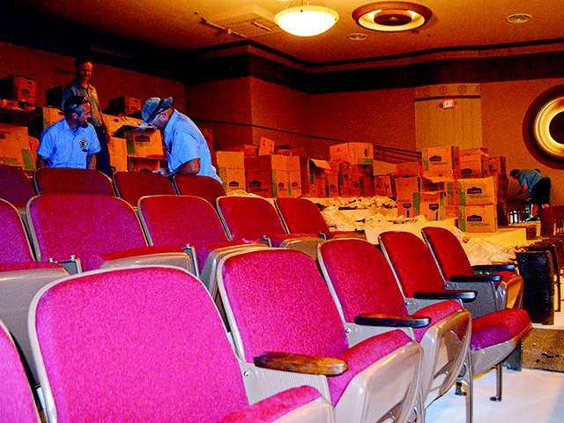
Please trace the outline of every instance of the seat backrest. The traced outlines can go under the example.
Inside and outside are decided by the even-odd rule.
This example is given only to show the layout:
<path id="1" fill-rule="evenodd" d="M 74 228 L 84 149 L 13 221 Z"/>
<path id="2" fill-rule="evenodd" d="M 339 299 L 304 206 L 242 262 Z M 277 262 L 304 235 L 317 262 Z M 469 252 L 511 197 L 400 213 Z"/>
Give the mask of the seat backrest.
<path id="1" fill-rule="evenodd" d="M 137 207 L 138 201 L 142 196 L 157 195 L 175 195 L 176 191 L 167 177 L 156 173 L 148 172 L 128 172 L 120 171 L 114 173 L 113 177 L 117 195 L 134 207 Z"/>
<path id="2" fill-rule="evenodd" d="M 114 194 L 111 179 L 104 174 L 93 169 L 55 168 L 41 168 L 36 171 L 34 179 L 38 194 L 60 193 L 73 194 L 92 194 L 113 196 Z"/>
<path id="3" fill-rule="evenodd" d="M 0 264 L 17 263 L 27 263 L 33 261 L 32 253 L 25 231 L 23 224 L 17 211 L 14 206 L 6 201 L 0 199 Z"/>
<path id="4" fill-rule="evenodd" d="M 59 421 L 119 421 L 125 419 L 131 421 L 219 421 L 227 414 L 248 405 L 239 368 L 217 310 L 201 282 L 179 268 L 149 266 L 96 272 L 68 278 L 50 285 L 35 297 L 30 313 L 31 335 L 35 358 L 39 363 L 41 385 L 45 392 L 48 414 L 52 417 L 54 407 Z"/>
<path id="5" fill-rule="evenodd" d="M 5 422 L 39 422 L 38 416 L 27 377 L 15 345 L 4 324 L 0 320 L 0 376 L 0 414 L 0 421 Z"/>
<path id="6" fill-rule="evenodd" d="M 9 202 L 18 208 L 25 208 L 27 201 L 36 194 L 31 182 L 21 168 L 5 165 L 0 165 L 0 199 L 3 199 Z"/>
<path id="7" fill-rule="evenodd" d="M 319 261 L 326 281 L 336 297 L 344 319 L 348 322 L 354 322 L 355 317 L 364 313 L 378 313 L 394 315 L 403 315 L 407 314 L 404 298 L 398 286 L 392 271 L 381 251 L 376 247 L 365 240 L 355 239 L 338 239 L 323 243 L 319 247 Z"/>
<path id="8" fill-rule="evenodd" d="M 445 292 L 443 280 L 438 268 L 430 251 L 422 240 L 414 234 L 407 232 L 393 231 L 389 231 L 380 234 L 379 239 L 380 243 L 389 262 L 402 288 L 403 292 L 406 297 L 412 297 L 415 292 Z"/>
<path id="9" fill-rule="evenodd" d="M 310 355 L 340 357 L 347 348 L 344 327 L 330 293 L 314 263 L 307 255 L 299 251 L 279 249 L 275 250 L 265 250 L 241 253 L 227 258 L 220 269 L 219 291 L 229 300 L 224 302 L 228 316 L 232 315 L 236 324 L 231 324 L 232 333 L 241 354 L 247 362 L 252 362 L 254 357 L 268 351 L 279 351 Z"/>
<path id="10" fill-rule="evenodd" d="M 257 239 L 264 235 L 282 234 L 286 233 L 274 206 L 265 199 L 257 197 L 241 197 L 231 196 L 217 198 L 217 208 L 223 220 L 232 239 L 245 239 L 252 240 Z"/>
<path id="11" fill-rule="evenodd" d="M 122 200 L 114 197 L 99 195 L 49 194 L 35 197 L 28 203 L 27 216 L 35 249 L 38 255 L 38 260 L 47 261 L 50 257 L 58 261 L 67 260 L 72 254 L 81 259 L 84 271 L 95 268 L 96 257 L 102 254 L 108 254 L 128 249 L 146 247 L 147 244 L 135 212 L 129 204 Z"/>
<path id="12" fill-rule="evenodd" d="M 162 195 L 145 197 L 140 200 L 138 210 L 150 244 L 158 246 L 164 246 L 193 244 L 199 242 L 224 242 L 228 240 L 221 222 L 214 208 L 204 199 L 192 196 L 182 196 Z"/>
<path id="13" fill-rule="evenodd" d="M 221 183 L 214 178 L 206 176 L 176 175 L 174 177 L 174 181 L 178 194 L 195 196 L 203 198 L 215 207 L 217 197 L 226 195 L 225 190 Z"/>
<path id="14" fill-rule="evenodd" d="M 328 235 L 329 229 L 321 213 L 315 204 L 311 201 L 307 199 L 286 197 L 287 198 L 276 198 L 275 203 L 289 233 L 312 233 L 316 234 L 322 232 Z"/>
<path id="15" fill-rule="evenodd" d="M 447 229 L 435 227 L 426 227 L 422 229 L 423 236 L 428 246 L 436 260 L 445 279 L 447 280 L 454 275 L 472 275 L 473 271 L 469 260 L 459 241 L 453 233 Z"/>

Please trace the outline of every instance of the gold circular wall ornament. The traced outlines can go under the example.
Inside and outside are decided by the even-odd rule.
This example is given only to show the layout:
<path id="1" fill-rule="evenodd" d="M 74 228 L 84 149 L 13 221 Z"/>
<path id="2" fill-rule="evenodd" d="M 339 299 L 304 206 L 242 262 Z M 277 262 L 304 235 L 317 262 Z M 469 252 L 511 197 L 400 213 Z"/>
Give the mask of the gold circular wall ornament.
<path id="1" fill-rule="evenodd" d="M 407 2 L 375 2 L 359 7 L 352 12 L 353 19 L 362 27 L 367 29 L 386 32 L 397 32 L 413 30 L 419 28 L 428 22 L 432 15 L 431 10 L 424 6 L 418 4 Z"/>
<path id="2" fill-rule="evenodd" d="M 559 139 L 555 139 L 559 130 L 554 128 L 551 132 L 551 125 L 557 116 L 564 112 L 564 97 L 560 97 L 548 102 L 543 106 L 536 116 L 534 123 L 534 134 L 540 148 L 547 154 L 557 159 L 564 159 L 564 140 Z M 557 120 L 560 121 L 561 117 Z"/>

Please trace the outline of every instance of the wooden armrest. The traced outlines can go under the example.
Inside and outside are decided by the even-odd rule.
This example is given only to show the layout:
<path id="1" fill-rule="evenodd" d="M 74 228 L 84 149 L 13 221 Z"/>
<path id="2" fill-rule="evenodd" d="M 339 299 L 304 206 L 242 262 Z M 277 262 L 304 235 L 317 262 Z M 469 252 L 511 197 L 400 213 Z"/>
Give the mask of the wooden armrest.
<path id="1" fill-rule="evenodd" d="M 267 352 L 254 358 L 254 364 L 258 367 L 269 369 L 293 372 L 298 373 L 331 376 L 336 376 L 345 372 L 348 368 L 346 361 L 334 358 L 313 356 L 298 354 L 278 352 Z"/>
<path id="2" fill-rule="evenodd" d="M 464 302 L 470 302 L 475 300 L 477 295 L 476 291 L 450 290 L 446 292 L 418 292 L 414 293 L 413 298 L 417 299 L 440 300 L 450 300 L 454 299 L 457 300 L 461 300 Z"/>
<path id="3" fill-rule="evenodd" d="M 497 282 L 501 281 L 502 277 L 501 275 L 454 275 L 449 277 L 449 281 L 454 282 Z"/>
<path id="4" fill-rule="evenodd" d="M 355 324 L 367 326 L 405 327 L 418 328 L 427 327 L 430 323 L 430 317 L 418 317 L 407 315 L 397 315 L 375 314 L 362 314 L 355 317 Z"/>
<path id="5" fill-rule="evenodd" d="M 502 271 L 515 271 L 516 267 L 515 264 L 507 263 L 503 263 L 505 264 L 496 264 L 480 265 L 476 265 L 472 266 L 472 270 L 480 272 L 492 272 L 494 273 Z"/>

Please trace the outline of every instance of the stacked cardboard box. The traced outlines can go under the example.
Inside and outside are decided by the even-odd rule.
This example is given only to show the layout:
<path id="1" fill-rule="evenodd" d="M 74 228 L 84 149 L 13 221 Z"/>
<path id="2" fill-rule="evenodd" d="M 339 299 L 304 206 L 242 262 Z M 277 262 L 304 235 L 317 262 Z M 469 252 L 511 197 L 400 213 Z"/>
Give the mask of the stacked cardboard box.
<path id="1" fill-rule="evenodd" d="M 498 204 L 505 205 L 507 201 L 509 182 L 507 173 L 506 160 L 505 156 L 498 156 L 494 157 L 489 157 L 489 173 L 497 178 L 498 191 Z"/>
<path id="2" fill-rule="evenodd" d="M 374 154 L 373 149 L 373 144 L 369 143 L 363 143 L 354 142 L 350 143 L 344 143 L 330 146 L 329 150 L 330 152 L 330 159 L 333 161 L 338 161 L 347 162 L 354 165 L 373 165 Z"/>
<path id="3" fill-rule="evenodd" d="M 411 218 L 420 214 L 419 204 L 421 189 L 421 178 L 417 176 L 412 177 L 396 178 L 394 180 L 396 199 L 399 214 L 407 218 Z"/>
<path id="4" fill-rule="evenodd" d="M 459 228 L 466 232 L 495 232 L 497 229 L 497 185 L 495 176 L 485 178 L 461 179 L 458 182 L 460 189 L 460 211 Z"/>
<path id="5" fill-rule="evenodd" d="M 421 165 L 417 160 L 412 162 L 405 162 L 397 163 L 395 173 L 399 177 L 407 177 L 422 176 L 422 169 Z"/>
<path id="6" fill-rule="evenodd" d="M 460 150 L 460 178 L 480 178 L 489 176 L 489 156 L 486 148 L 476 148 L 474 149 L 466 149 Z"/>
<path id="7" fill-rule="evenodd" d="M 425 216 L 428 221 L 436 221 L 445 219 L 445 199 L 446 195 L 444 191 L 423 191 L 419 194 L 416 194 L 414 201 L 418 204 L 419 214 Z"/>
<path id="8" fill-rule="evenodd" d="M 42 121 L 42 131 L 64 118 L 64 113 L 60 109 L 53 107 L 41 107 Z"/>
<path id="9" fill-rule="evenodd" d="M 253 193 L 266 197 L 286 197 L 290 196 L 297 197 L 301 196 L 300 158 L 296 156 L 268 155 L 260 155 L 256 157 L 245 157 L 244 163 L 247 185 L 247 191 Z"/>
<path id="10" fill-rule="evenodd" d="M 432 147 L 423 149 L 423 176 L 439 177 L 458 178 L 460 174 L 460 155 L 459 148 L 455 146 L 446 146 L 442 147 Z"/>
<path id="11" fill-rule="evenodd" d="M 392 178 L 391 174 L 383 174 L 381 175 L 374 175 L 375 195 L 381 196 L 394 197 L 394 192 L 393 187 Z"/>
<path id="12" fill-rule="evenodd" d="M 28 131 L 27 127 L 15 126 L 14 125 L 0 124 L 0 164 L 15 166 L 18 166 L 26 170 L 35 170 L 35 164 L 29 142 Z"/>
<path id="13" fill-rule="evenodd" d="M 265 137 L 261 137 L 259 141 L 258 151 L 258 155 L 270 155 L 274 154 L 275 145 L 275 141 L 271 139 Z"/>
<path id="14" fill-rule="evenodd" d="M 161 132 L 157 130 L 150 130 L 152 129 L 142 130 L 140 127 L 142 120 L 124 116 L 114 116 L 104 114 L 103 118 L 110 136 L 114 136 L 127 139 L 127 153 L 129 157 L 142 158 L 146 158 L 160 160 L 164 157 Z"/>
<path id="15" fill-rule="evenodd" d="M 216 155 L 218 168 L 217 169 L 219 177 L 222 179 L 225 190 L 227 192 L 239 189 L 246 190 L 245 177 L 244 152 L 218 151 L 217 150 Z"/>
<path id="16" fill-rule="evenodd" d="M 109 105 L 110 113 L 115 114 L 119 114 L 130 115 L 140 111 L 142 106 L 142 103 L 140 99 L 128 96 L 121 96 L 110 100 Z"/>
<path id="17" fill-rule="evenodd" d="M 127 171 L 128 169 L 127 141 L 125 138 L 114 137 L 110 136 L 108 142 L 108 147 L 110 159 L 110 165 L 117 171 Z"/>
<path id="18" fill-rule="evenodd" d="M 37 98 L 37 82 L 32 78 L 19 75 L 14 75 L 0 80 L 0 97 L 11 99 L 30 105 L 35 105 Z"/>

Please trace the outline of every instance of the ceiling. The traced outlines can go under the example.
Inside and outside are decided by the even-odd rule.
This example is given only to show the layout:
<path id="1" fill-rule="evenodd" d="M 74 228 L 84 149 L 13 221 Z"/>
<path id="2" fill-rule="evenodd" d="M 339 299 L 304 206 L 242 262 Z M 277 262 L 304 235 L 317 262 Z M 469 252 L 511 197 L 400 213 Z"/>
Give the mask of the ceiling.
<path id="1" fill-rule="evenodd" d="M 274 25 L 273 16 L 286 7 L 300 4 L 300 1 L 282 0 L 84 0 L 70 2 L 66 0 L 18 0 L 18 7 L 49 15 L 97 30 L 107 35 L 130 39 L 156 47 L 186 51 L 238 42 L 248 39 L 307 63 L 320 64 L 386 57 L 431 50 L 454 50 L 466 47 L 546 43 L 553 49 L 564 50 L 564 0 L 416 0 L 433 11 L 430 23 L 416 31 L 397 33 L 384 33 L 365 30 L 353 21 L 351 14 L 354 9 L 371 1 L 345 0 L 310 1 L 311 4 L 325 5 L 338 11 L 340 18 L 336 25 L 326 33 L 316 37 L 300 38 L 284 33 Z M 507 23 L 507 16 L 515 13 L 525 13 L 533 16 L 532 20 L 523 24 Z M 347 37 L 352 33 L 364 33 L 369 37 L 364 41 L 352 41 Z M 258 22 L 259 26 L 251 24 L 252 19 Z M 245 39 L 236 33 L 247 34 Z M 212 25 L 202 24 L 205 19 Z M 231 30 L 221 30 L 220 26 Z M 270 28 L 266 30 L 258 26 Z"/>

